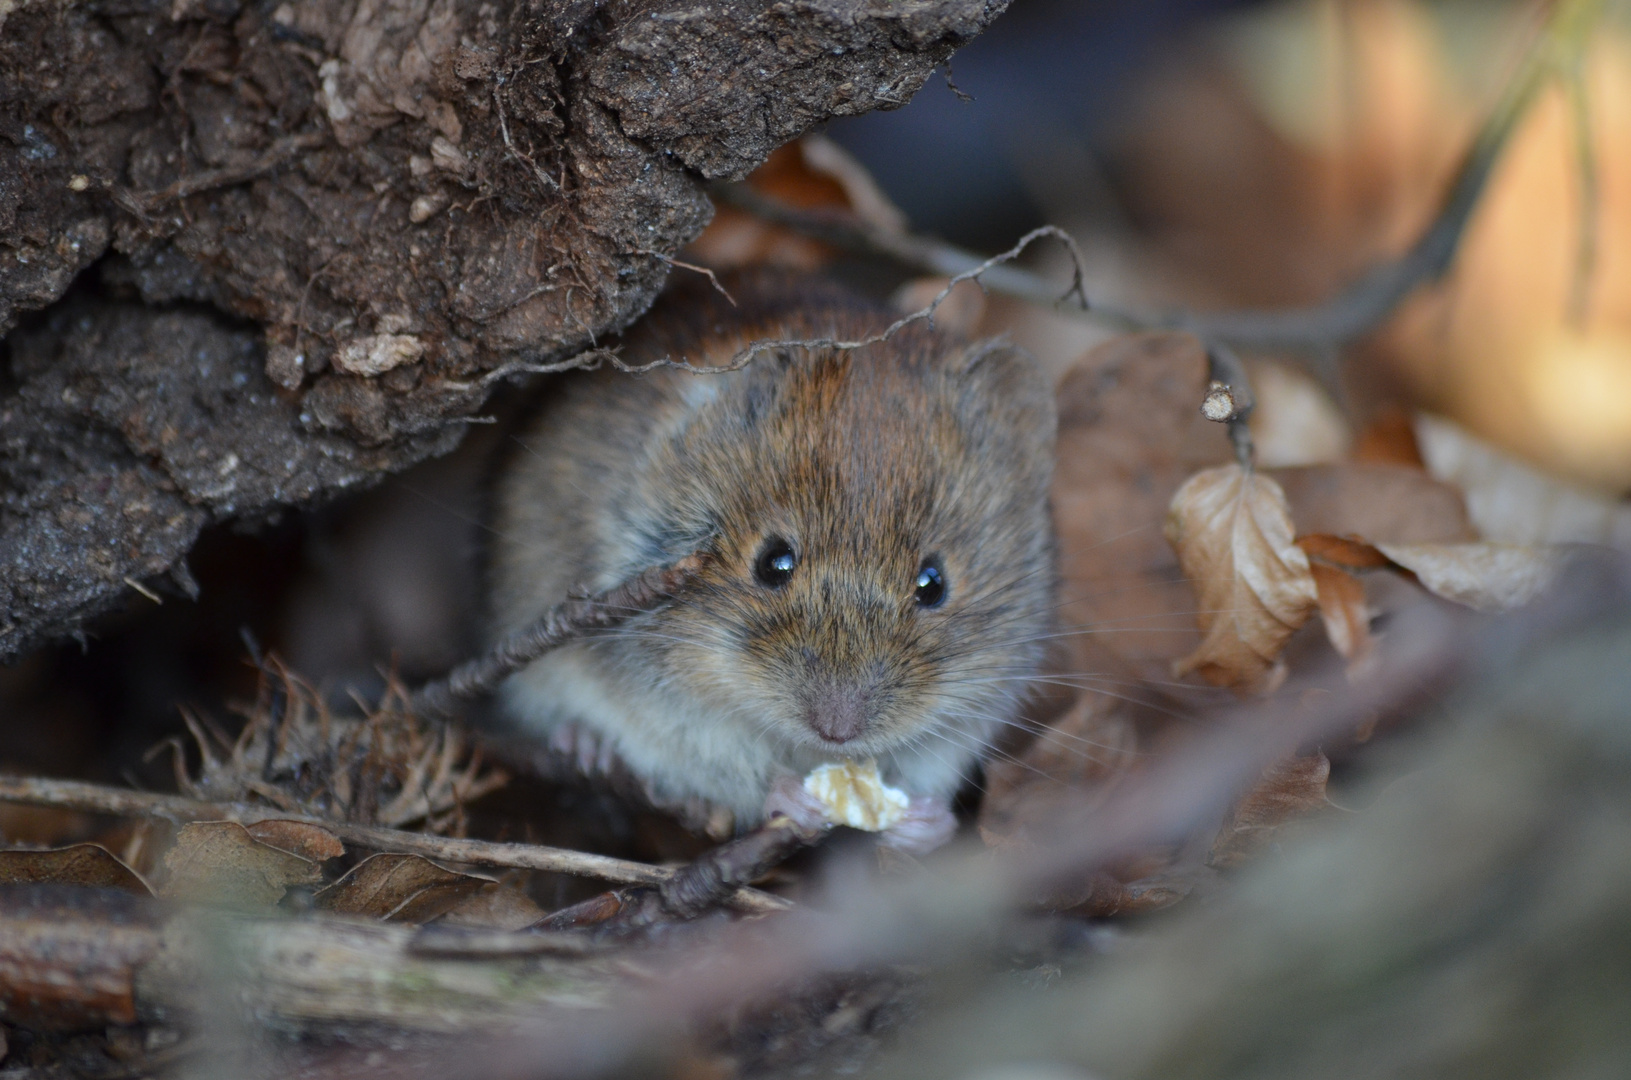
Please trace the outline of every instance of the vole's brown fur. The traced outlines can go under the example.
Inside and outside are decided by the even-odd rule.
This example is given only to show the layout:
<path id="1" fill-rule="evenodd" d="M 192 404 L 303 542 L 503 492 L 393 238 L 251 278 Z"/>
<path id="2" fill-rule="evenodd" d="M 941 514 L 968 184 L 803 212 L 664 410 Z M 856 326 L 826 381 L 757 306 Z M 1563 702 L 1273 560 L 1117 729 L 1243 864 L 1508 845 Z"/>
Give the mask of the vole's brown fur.
<path id="1" fill-rule="evenodd" d="M 773 781 L 839 758 L 878 758 L 888 780 L 943 808 L 1001 725 L 1012 722 L 1051 625 L 1054 577 L 1047 497 L 1054 432 L 1052 394 L 1033 360 L 1005 344 L 972 344 L 916 323 L 884 342 L 847 353 L 799 348 L 763 355 L 738 373 L 701 375 L 665 367 L 639 377 L 610 370 L 572 378 L 540 413 L 498 486 L 492 596 L 497 633 L 527 623 L 577 585 L 604 588 L 645 567 L 703 548 L 716 556 L 701 581 L 673 604 L 630 621 L 620 630 L 555 652 L 511 680 L 503 699 L 512 716 L 542 731 L 570 724 L 591 730 L 665 798 L 701 798 L 732 810 L 743 825 L 758 820 Z M 892 317 L 822 282 L 762 273 L 727 280 L 736 308 L 702 281 L 674 290 L 626 341 L 624 359 L 636 364 L 666 356 L 700 365 L 724 363 L 746 342 L 765 339 L 865 338 Z M 798 559 L 784 587 L 770 588 L 755 578 L 754 563 L 769 537 L 785 537 Z M 948 588 L 941 607 L 920 606 L 914 580 L 929 558 L 938 559 Z M 849 716 L 848 728 L 822 720 L 832 710 Z"/>

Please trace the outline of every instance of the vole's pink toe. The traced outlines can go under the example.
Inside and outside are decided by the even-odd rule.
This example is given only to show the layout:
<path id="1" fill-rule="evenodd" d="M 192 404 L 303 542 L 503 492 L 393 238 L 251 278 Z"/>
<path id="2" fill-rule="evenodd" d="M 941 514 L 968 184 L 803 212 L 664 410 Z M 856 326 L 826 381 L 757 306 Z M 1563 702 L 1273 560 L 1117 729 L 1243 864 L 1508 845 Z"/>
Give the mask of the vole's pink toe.
<path id="1" fill-rule="evenodd" d="M 604 740 L 594 731 L 578 724 L 566 723 L 556 727 L 549 733 L 549 745 L 551 749 L 574 763 L 581 775 L 591 778 L 608 776 L 619 762 L 609 740 Z"/>
<path id="2" fill-rule="evenodd" d="M 885 831 L 879 839 L 882 845 L 911 856 L 921 857 L 944 845 L 955 835 L 958 825 L 950 804 L 941 799 L 924 796 L 913 796 L 903 817 Z"/>
<path id="3" fill-rule="evenodd" d="M 775 781 L 766 797 L 764 805 L 764 815 L 767 820 L 778 813 L 787 816 L 800 829 L 811 833 L 823 831 L 830 826 L 825 806 L 805 789 L 800 779 L 789 774 L 780 777 Z"/>

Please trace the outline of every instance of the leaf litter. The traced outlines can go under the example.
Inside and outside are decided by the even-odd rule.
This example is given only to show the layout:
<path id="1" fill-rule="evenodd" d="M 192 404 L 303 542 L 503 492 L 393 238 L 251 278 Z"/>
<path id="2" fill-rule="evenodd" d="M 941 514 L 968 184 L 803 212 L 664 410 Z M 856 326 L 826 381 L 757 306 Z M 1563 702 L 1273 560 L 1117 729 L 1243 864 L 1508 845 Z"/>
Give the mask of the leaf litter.
<path id="1" fill-rule="evenodd" d="M 1443 600 L 1495 611 L 1526 602 L 1542 591 L 1562 559 L 1555 545 L 1485 543 L 1487 490 L 1468 468 L 1445 467 L 1444 435 L 1424 418 L 1415 427 L 1430 474 L 1398 433 L 1369 428 L 1356 438 L 1312 381 L 1292 370 L 1254 362 L 1262 393 L 1252 423 L 1270 469 L 1236 465 L 1223 429 L 1197 416 L 1210 377 L 1204 347 L 1185 333 L 1119 336 L 1095 348 L 1066 372 L 1059 387 L 1060 430 L 1054 492 L 1063 590 L 1061 643 L 1053 658 L 1054 701 L 1024 739 L 1004 748 L 987 767 L 977 825 L 982 840 L 996 852 L 1032 846 L 1070 801 L 1103 802 L 1182 727 L 1151 720 L 1176 708 L 1192 716 L 1207 684 L 1247 695 L 1273 695 L 1293 661 L 1290 645 L 1314 614 L 1354 683 L 1366 679 L 1377 642 L 1378 580 L 1412 581 Z M 189 715 L 201 765 L 188 771 L 177 747 L 177 787 L 194 798 L 329 820 L 461 832 L 467 804 L 500 789 L 508 780 L 456 729 L 419 722 L 396 681 L 362 717 L 336 716 L 316 688 L 268 658 L 258 694 L 235 737 Z M 251 823 L 196 821 L 177 830 L 153 878 L 164 898 L 243 909 L 303 906 L 338 916 L 466 930 L 525 931 L 547 917 L 514 874 L 499 881 L 404 852 L 380 852 L 361 859 L 321 824 L 270 817 Z M 1139 852 L 1034 899 L 1044 910 L 1097 917 L 1148 911 L 1181 901 L 1218 871 L 1234 871 L 1273 848 L 1287 828 L 1329 809 L 1330 757 L 1307 748 L 1265 769 L 1212 832 L 1199 860 L 1171 846 Z M 785 198 L 869 216 L 878 227 L 895 227 L 846 160 L 807 147 L 780 151 L 762 179 Z M 144 877 L 98 844 L 0 853 L 0 884 L 43 881 L 147 893 Z M 718 227 L 697 246 L 716 266 L 737 260 L 819 266 L 833 253 L 796 233 L 722 210 Z M 984 298 L 970 287 L 965 311 L 947 310 L 953 328 L 978 330 Z M 926 278 L 902 288 L 902 305 L 940 285 Z M 1596 507 L 1611 534 L 1624 508 Z M 1569 532 L 1554 512 L 1545 539 Z M 1545 488 L 1523 506 L 1558 499 Z"/>

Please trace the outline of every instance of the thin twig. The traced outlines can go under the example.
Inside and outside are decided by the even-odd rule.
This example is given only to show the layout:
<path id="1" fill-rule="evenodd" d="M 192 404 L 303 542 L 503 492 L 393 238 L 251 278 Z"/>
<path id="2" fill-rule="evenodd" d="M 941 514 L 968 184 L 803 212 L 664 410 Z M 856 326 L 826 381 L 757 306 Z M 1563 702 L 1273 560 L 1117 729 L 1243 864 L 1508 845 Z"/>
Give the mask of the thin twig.
<path id="1" fill-rule="evenodd" d="M 706 276 L 710 281 L 714 289 L 718 292 L 734 307 L 738 306 L 734 298 L 719 280 L 715 271 L 707 267 L 679 260 L 661 252 L 638 247 L 634 252 L 656 258 L 672 267 L 686 270 Z"/>
<path id="2" fill-rule="evenodd" d="M 1083 286 L 1082 263 L 1074 242 L 1063 230 L 1049 224 L 1029 231 L 1007 251 L 983 260 L 950 278 L 945 286 L 927 306 L 900 318 L 878 333 L 859 339 L 818 338 L 756 341 L 740 349 L 725 363 L 717 365 L 694 365 L 682 360 L 663 358 L 644 365 L 630 365 L 614 361 L 620 369 L 637 373 L 661 367 L 672 367 L 700 374 L 720 374 L 742 369 L 763 353 L 791 349 L 823 349 L 837 351 L 852 351 L 884 342 L 909 325 L 922 321 L 932 322 L 934 314 L 961 282 L 978 279 L 1016 258 L 1042 237 L 1053 237 L 1066 245 L 1075 260 L 1076 269 L 1071 286 L 1061 295 L 1050 285 L 1055 300 L 1061 302 L 1074 295 L 1085 309 L 1087 300 Z"/>
<path id="3" fill-rule="evenodd" d="M 1085 265 L 1073 238 L 1057 227 L 1050 227 L 1050 234 L 1064 242 L 1072 255 L 1074 274 L 1072 287 L 1062 295 L 1057 284 L 1021 268 L 995 264 L 981 256 L 933 238 L 875 227 L 846 211 L 796 209 L 741 183 L 712 185 L 710 192 L 719 200 L 771 223 L 782 225 L 819 240 L 854 251 L 881 256 L 909 268 L 937 276 L 956 277 L 979 269 L 981 285 L 993 291 L 1044 306 L 1054 307 L 1074 293 L 1080 296 Z M 1095 303 L 1091 308 L 1095 319 L 1114 321 L 1118 316 Z M 1067 309 L 1086 313 L 1090 308 L 1083 295 L 1079 304 Z"/>
<path id="4" fill-rule="evenodd" d="M 411 853 L 456 863 L 556 872 L 628 884 L 662 885 L 675 875 L 675 869 L 554 847 L 453 838 L 331 820 L 246 804 L 210 802 L 181 796 L 136 791 L 76 781 L 23 777 L 0 776 L 0 801 L 125 817 L 156 817 L 174 821 L 233 820 L 250 824 L 264 820 L 291 820 L 319 826 L 348 843 L 378 851 Z M 731 897 L 731 905 L 741 911 L 762 912 L 786 909 L 787 901 L 755 890 L 741 888 Z"/>
<path id="5" fill-rule="evenodd" d="M 650 569 L 593 596 L 568 598 L 531 624 L 501 639 L 484 655 L 461 665 L 442 679 L 424 685 L 409 698 L 408 708 L 420 716 L 447 717 L 455 713 L 459 704 L 493 692 L 504 679 L 547 652 L 594 629 L 608 628 L 634 615 L 652 609 L 684 587 L 705 565 L 707 556 L 699 553 Z"/>

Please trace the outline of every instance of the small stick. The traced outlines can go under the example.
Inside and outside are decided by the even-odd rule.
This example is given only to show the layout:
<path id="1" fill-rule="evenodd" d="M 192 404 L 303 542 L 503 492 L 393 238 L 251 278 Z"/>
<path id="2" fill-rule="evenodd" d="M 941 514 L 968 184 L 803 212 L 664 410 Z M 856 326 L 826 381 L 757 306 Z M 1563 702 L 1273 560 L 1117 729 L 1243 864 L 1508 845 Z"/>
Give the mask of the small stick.
<path id="1" fill-rule="evenodd" d="M 659 886 L 663 907 L 679 918 L 691 918 L 727 900 L 749 883 L 760 878 L 799 851 L 821 839 L 828 829 L 810 830 L 799 825 L 790 817 L 778 814 L 761 827 L 711 850 L 679 869 Z"/>
<path id="2" fill-rule="evenodd" d="M 293 820 L 321 827 L 348 843 L 378 851 L 410 853 L 457 863 L 558 872 L 627 884 L 662 885 L 677 873 L 671 868 L 547 846 L 460 839 L 324 819 L 245 804 L 208 802 L 180 796 L 136 791 L 76 781 L 0 776 L 0 801 L 130 817 L 160 817 L 175 821 L 235 820 L 251 824 L 263 820 Z M 787 901 L 753 889 L 737 889 L 730 899 L 731 907 L 754 914 L 788 908 Z"/>
<path id="3" fill-rule="evenodd" d="M 757 893 L 746 884 L 758 879 L 802 849 L 819 841 L 829 830 L 805 828 L 780 813 L 761 827 L 708 851 L 656 885 L 634 885 L 609 891 L 553 913 L 538 926 L 547 930 L 591 929 L 620 936 L 663 924 L 691 920 L 723 904 L 743 910 L 735 898 L 742 892 Z"/>
<path id="4" fill-rule="evenodd" d="M 592 630 L 613 626 L 634 615 L 648 611 L 678 592 L 706 565 L 707 555 L 696 552 L 667 565 L 651 568 L 607 590 L 591 596 L 569 598 L 526 627 L 500 640 L 484 655 L 460 665 L 442 679 L 424 685 L 409 698 L 408 708 L 417 715 L 446 718 L 454 714 L 459 704 L 493 692 L 505 678 L 551 650 Z"/>
<path id="5" fill-rule="evenodd" d="M 1228 424 L 1228 432 L 1238 463 L 1249 472 L 1253 468 L 1255 453 L 1248 422 L 1256 403 L 1244 365 L 1230 349 L 1214 342 L 1207 350 L 1212 383 L 1200 410 L 1207 419 Z"/>

